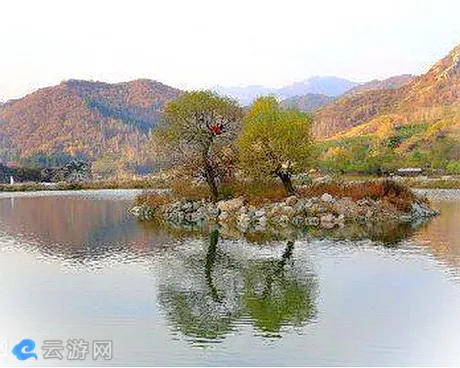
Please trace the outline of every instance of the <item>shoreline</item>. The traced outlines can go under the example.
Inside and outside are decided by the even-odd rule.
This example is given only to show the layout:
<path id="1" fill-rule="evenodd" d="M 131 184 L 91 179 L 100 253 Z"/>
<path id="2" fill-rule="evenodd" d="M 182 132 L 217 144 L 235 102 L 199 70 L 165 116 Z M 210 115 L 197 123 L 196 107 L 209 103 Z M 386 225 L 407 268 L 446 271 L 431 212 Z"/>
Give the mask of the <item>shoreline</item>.
<path id="1" fill-rule="evenodd" d="M 4 183 L 0 183 L 0 193 L 5 192 L 63 191 L 72 191 L 96 189 L 134 189 L 157 190 L 170 189 L 171 181 L 164 178 L 152 177 L 151 178 L 128 180 L 103 180 L 72 182 L 19 182 L 12 184 Z M 358 183 L 373 181 L 380 181 L 388 179 L 409 187 L 414 190 L 428 190 L 443 190 L 460 190 L 460 177 L 453 176 L 435 177 L 420 176 L 410 177 L 405 177 L 399 176 L 387 178 L 388 177 L 378 177 L 363 175 L 344 175 L 332 176 L 328 175 L 311 177 L 313 183 L 331 182 Z"/>
<path id="2" fill-rule="evenodd" d="M 347 184 L 330 183 L 325 185 L 307 185 L 300 188 L 297 194 L 278 200 L 267 200 L 256 203 L 252 203 L 244 196 L 213 202 L 203 199 L 194 200 L 160 195 L 156 193 L 145 193 L 137 198 L 136 203 L 129 209 L 129 213 L 141 221 L 156 221 L 171 227 L 197 229 L 218 226 L 237 237 L 248 233 L 281 232 L 291 228 L 296 229 L 315 228 L 328 230 L 339 229 L 355 224 L 368 224 L 385 223 L 404 224 L 417 222 L 437 216 L 439 212 L 431 208 L 427 200 L 415 194 L 411 189 L 391 181 Z M 331 189 L 331 195 L 326 189 Z"/>

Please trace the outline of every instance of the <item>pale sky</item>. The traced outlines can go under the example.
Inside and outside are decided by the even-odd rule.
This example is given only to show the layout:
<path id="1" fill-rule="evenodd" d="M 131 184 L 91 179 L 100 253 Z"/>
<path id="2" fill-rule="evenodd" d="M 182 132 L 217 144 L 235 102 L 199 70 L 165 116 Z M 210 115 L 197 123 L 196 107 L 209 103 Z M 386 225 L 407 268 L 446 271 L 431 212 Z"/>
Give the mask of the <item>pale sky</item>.
<path id="1" fill-rule="evenodd" d="M 382 0 L 250 1 L 167 0 L 162 1 L 42 0 L 36 1 L 7 0 L 0 3 L 0 101 L 19 97 L 38 88 L 57 84 L 64 80 L 73 78 L 116 82 L 142 78 L 151 78 L 179 88 L 203 88 L 215 85 L 241 85 L 260 84 L 270 87 L 288 84 L 316 75 L 334 75 L 360 81 L 407 73 L 420 74 L 460 42 L 460 0 L 405 1 Z"/>

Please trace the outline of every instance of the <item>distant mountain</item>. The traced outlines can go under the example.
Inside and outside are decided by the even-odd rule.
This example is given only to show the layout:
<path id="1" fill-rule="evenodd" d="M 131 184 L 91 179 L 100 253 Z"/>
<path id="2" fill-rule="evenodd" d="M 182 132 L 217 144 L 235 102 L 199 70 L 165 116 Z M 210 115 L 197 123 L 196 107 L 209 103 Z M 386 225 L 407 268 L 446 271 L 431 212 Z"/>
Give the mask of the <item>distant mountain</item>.
<path id="1" fill-rule="evenodd" d="M 163 109 L 167 102 L 176 98 L 182 91 L 152 80 L 141 79 L 129 82 L 113 84 L 78 80 L 70 80 L 53 87 L 43 88 L 20 99 L 9 101 L 0 107 L 0 160 L 16 162 L 35 157 L 43 159 L 73 156 L 81 156 L 94 161 L 104 156 L 111 156 L 113 161 L 125 160 L 139 164 L 146 159 L 145 148 L 149 131 L 155 127 L 161 118 Z"/>
<path id="2" fill-rule="evenodd" d="M 218 93 L 232 97 L 239 101 L 239 103 L 245 106 L 249 105 L 253 100 L 259 96 L 263 95 L 276 94 L 276 89 L 270 88 L 265 87 L 260 85 L 243 86 L 242 88 L 241 86 L 228 87 L 222 86 L 215 86 L 211 88 L 213 90 Z"/>
<path id="3" fill-rule="evenodd" d="M 299 95 L 305 95 L 309 93 L 318 94 L 323 94 L 327 96 L 339 96 L 345 93 L 345 92 L 358 85 L 359 83 L 332 76 L 315 76 L 303 81 L 294 83 L 291 85 L 283 87 L 276 91 L 279 96 L 287 98 Z"/>
<path id="4" fill-rule="evenodd" d="M 261 95 L 271 94 L 277 96 L 282 99 L 309 94 L 323 94 L 327 96 L 338 96 L 344 93 L 350 89 L 358 85 L 359 83 L 350 81 L 346 79 L 330 76 L 317 76 L 279 88 L 269 88 L 257 85 L 242 87 L 228 87 L 218 86 L 211 88 L 217 92 L 228 95 L 236 99 L 243 105 L 248 105 L 256 98 Z"/>
<path id="5" fill-rule="evenodd" d="M 344 134 L 349 136 L 376 133 L 380 128 L 420 122 L 437 123 L 444 121 L 452 133 L 457 130 L 456 125 L 460 131 L 460 44 L 444 58 L 438 62 L 425 74 L 414 78 L 408 83 L 399 88 L 383 90 L 374 90 L 361 93 L 348 94 L 325 106 L 316 112 L 313 126 L 315 135 L 319 137 L 330 137 Z"/>
<path id="6" fill-rule="evenodd" d="M 343 92 L 343 90 L 337 90 L 338 95 L 349 95 L 371 91 L 382 90 L 397 89 L 411 82 L 416 77 L 412 75 L 406 74 L 388 78 L 383 80 L 375 80 L 365 83 L 356 85 L 353 87 Z M 304 111 L 311 112 L 316 110 L 336 100 L 335 96 L 318 93 L 308 93 L 304 95 L 299 95 L 285 99 L 282 103 L 285 107 L 293 107 Z M 316 83 L 310 79 L 309 86 L 313 90 Z M 296 86 L 297 89 L 302 90 L 301 83 L 297 83 L 292 86 Z M 344 88 L 348 87 L 347 82 L 343 83 Z M 336 84 L 337 87 L 340 84 Z M 341 81 L 346 81 L 342 79 Z"/>
<path id="7" fill-rule="evenodd" d="M 366 83 L 359 85 L 348 90 L 346 93 L 348 95 L 356 93 L 360 93 L 374 90 L 391 89 L 397 89 L 411 82 L 416 76 L 409 74 L 402 74 L 404 75 L 395 76 L 382 80 L 378 80 L 376 79 Z"/>
<path id="8" fill-rule="evenodd" d="M 325 105 L 335 100 L 334 97 L 327 96 L 323 94 L 316 94 L 311 93 L 301 96 L 296 96 L 288 98 L 282 101 L 281 104 L 284 108 L 295 108 L 307 112 L 312 112 Z"/>

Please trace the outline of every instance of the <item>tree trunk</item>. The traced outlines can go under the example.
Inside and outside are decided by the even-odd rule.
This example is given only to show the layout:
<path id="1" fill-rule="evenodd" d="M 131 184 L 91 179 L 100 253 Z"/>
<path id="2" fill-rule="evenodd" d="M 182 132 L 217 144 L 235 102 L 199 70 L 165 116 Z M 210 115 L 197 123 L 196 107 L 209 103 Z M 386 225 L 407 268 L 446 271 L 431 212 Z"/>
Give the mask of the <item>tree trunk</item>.
<path id="1" fill-rule="evenodd" d="M 294 195 L 295 193 L 295 191 L 291 180 L 291 176 L 289 173 L 283 172 L 278 172 L 277 175 L 281 180 L 285 188 L 288 195 Z"/>
<path id="2" fill-rule="evenodd" d="M 207 159 L 205 159 L 205 163 L 204 167 L 205 177 L 207 183 L 210 189 L 211 198 L 213 202 L 217 202 L 219 193 L 218 194 L 218 190 L 215 178 L 214 170 L 210 164 L 209 163 Z"/>

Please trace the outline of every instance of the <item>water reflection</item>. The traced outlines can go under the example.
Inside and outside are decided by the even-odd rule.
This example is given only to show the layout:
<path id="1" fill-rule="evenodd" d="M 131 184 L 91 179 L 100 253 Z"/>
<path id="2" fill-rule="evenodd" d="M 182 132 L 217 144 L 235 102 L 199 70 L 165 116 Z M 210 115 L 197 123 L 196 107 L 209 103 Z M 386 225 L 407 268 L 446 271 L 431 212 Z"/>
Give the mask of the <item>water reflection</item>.
<path id="1" fill-rule="evenodd" d="M 245 273 L 245 283 L 244 300 L 247 311 L 261 331 L 272 336 L 278 334 L 284 325 L 302 326 L 311 321 L 315 315 L 316 280 L 312 272 L 304 269 L 302 275 L 297 274 L 287 267 L 288 262 L 292 262 L 292 256 L 294 245 L 294 241 L 288 241 L 282 257 L 279 261 L 270 260 L 259 262 L 253 267 L 248 268 Z"/>
<path id="2" fill-rule="evenodd" d="M 310 230 L 310 236 L 323 239 L 338 240 L 354 240 L 354 241 L 367 239 L 382 244 L 387 247 L 396 247 L 404 240 L 409 238 L 420 230 L 424 228 L 430 223 L 430 219 L 420 219 L 416 221 L 404 223 L 392 222 L 391 221 L 383 222 L 350 223 L 343 227 L 330 230 L 327 230 L 316 228 Z"/>
<path id="3" fill-rule="evenodd" d="M 126 214 L 131 201 L 127 200 L 113 200 L 93 193 L 92 196 L 74 195 L 60 195 L 40 197 L 14 197 L 0 199 L 0 230 L 15 237 L 26 251 L 40 252 L 41 257 L 66 261 L 67 266 L 78 268 L 108 258 L 115 258 L 123 262 L 139 260 L 165 250 L 175 243 L 186 241 L 191 238 L 200 238 L 209 233 L 208 229 L 190 229 L 176 228 L 153 222 L 137 222 Z M 435 254 L 439 257 L 447 256 L 452 264 L 460 264 L 460 249 L 457 222 L 460 211 L 460 202 L 446 202 L 441 209 L 443 215 L 426 224 L 422 222 L 402 224 L 388 222 L 355 224 L 349 224 L 345 227 L 328 230 L 318 228 L 298 229 L 282 229 L 260 233 L 248 233 L 244 236 L 249 242 L 267 244 L 276 241 L 291 239 L 314 238 L 337 240 L 358 240 L 367 239 L 393 247 L 399 247 L 402 240 L 413 237 L 419 240 L 429 239 Z M 240 233 L 233 234 L 229 229 L 220 229 L 220 235 L 226 238 L 241 237 Z"/>
<path id="4" fill-rule="evenodd" d="M 450 271 L 457 275 L 460 275 L 460 228 L 459 224 L 460 218 L 460 200 L 452 200 L 450 201 L 442 201 L 435 203 L 436 208 L 440 210 L 442 214 L 431 221 L 428 225 L 421 228 L 417 232 L 413 234 L 412 239 L 418 243 L 424 245 L 440 262 L 448 267 Z"/>
<path id="5" fill-rule="evenodd" d="M 81 337 L 89 339 L 112 338 L 116 343 L 116 365 L 304 365 L 458 365 L 459 318 L 460 295 L 457 283 L 452 282 L 451 273 L 460 269 L 460 201 L 437 203 L 443 214 L 427 224 L 357 224 L 328 231 L 312 228 L 301 231 L 287 231 L 276 234 L 247 233 L 246 238 L 233 240 L 221 229 L 186 231 L 149 222 L 137 222 L 126 214 L 130 200 L 108 198 L 98 192 L 91 196 L 49 196 L 45 198 L 0 198 L 0 317 L 2 334 L 18 340 L 24 331 L 34 339 Z"/>
<path id="6" fill-rule="evenodd" d="M 289 240 L 280 259 L 274 256 L 267 258 L 244 259 L 225 251 L 224 245 L 219 246 L 219 233 L 216 228 L 210 233 L 207 243 L 196 252 L 189 252 L 179 259 L 168 264 L 169 270 L 166 277 L 161 277 L 158 299 L 174 329 L 189 338 L 194 343 L 220 341 L 237 326 L 246 323 L 254 325 L 258 332 L 270 337 L 279 336 L 283 326 L 302 326 L 311 322 L 315 315 L 316 279 L 312 271 L 304 266 L 295 268 L 293 256 L 294 242 Z"/>
<path id="7" fill-rule="evenodd" d="M 30 253 L 38 253 L 41 259 L 64 262 L 67 267 L 84 270 L 105 260 L 114 258 L 125 263 L 133 262 L 149 256 L 155 251 L 160 251 L 162 247 L 175 239 L 177 234 L 173 234 L 161 227 L 154 224 L 145 224 L 141 226 L 126 214 L 131 201 L 107 199 L 103 196 L 99 198 L 88 198 L 84 196 L 63 196 L 59 195 L 51 196 L 15 198 L 6 198 L 0 199 L 0 236 L 0 244 L 4 249 L 11 248 L 18 249 Z"/>

